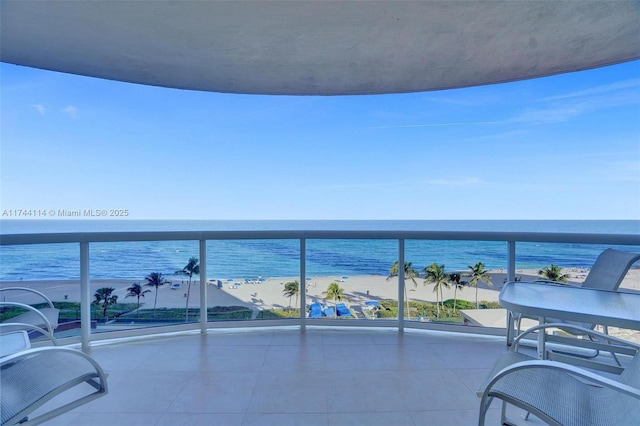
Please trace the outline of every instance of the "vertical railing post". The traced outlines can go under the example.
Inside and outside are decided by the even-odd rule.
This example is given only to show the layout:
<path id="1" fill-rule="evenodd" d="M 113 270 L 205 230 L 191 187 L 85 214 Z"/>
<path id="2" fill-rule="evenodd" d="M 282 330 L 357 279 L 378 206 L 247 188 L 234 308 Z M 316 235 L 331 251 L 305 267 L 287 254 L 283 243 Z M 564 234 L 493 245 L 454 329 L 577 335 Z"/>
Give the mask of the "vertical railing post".
<path id="1" fill-rule="evenodd" d="M 306 331 L 306 264 L 306 241 L 303 237 L 300 240 L 300 285 L 299 289 L 300 297 L 300 323 L 301 331 Z"/>
<path id="2" fill-rule="evenodd" d="M 507 241 L 507 248 L 508 251 L 507 256 L 507 282 L 515 281 L 516 257 L 516 241 Z M 515 329 L 514 318 L 511 312 L 507 311 L 506 324 L 506 337 L 507 345 L 510 346 L 515 338 Z"/>
<path id="3" fill-rule="evenodd" d="M 200 326 L 202 334 L 206 334 L 207 330 L 208 315 L 207 308 L 207 280 L 206 261 L 207 263 L 206 254 L 206 240 L 199 240 L 200 264 L 199 268 L 200 274 Z"/>
<path id="4" fill-rule="evenodd" d="M 508 241 L 507 244 L 508 253 L 507 254 L 507 281 L 515 281 L 516 255 L 516 241 Z"/>
<path id="5" fill-rule="evenodd" d="M 80 294 L 81 328 L 81 346 L 83 352 L 88 352 L 90 347 L 91 314 L 90 284 L 89 251 L 89 242 L 80 242 Z"/>
<path id="6" fill-rule="evenodd" d="M 405 258 L 405 250 L 404 239 L 399 239 L 399 245 L 398 268 L 398 331 L 403 334 L 404 330 L 404 319 L 405 315 L 404 308 L 405 270 L 404 271 Z"/>

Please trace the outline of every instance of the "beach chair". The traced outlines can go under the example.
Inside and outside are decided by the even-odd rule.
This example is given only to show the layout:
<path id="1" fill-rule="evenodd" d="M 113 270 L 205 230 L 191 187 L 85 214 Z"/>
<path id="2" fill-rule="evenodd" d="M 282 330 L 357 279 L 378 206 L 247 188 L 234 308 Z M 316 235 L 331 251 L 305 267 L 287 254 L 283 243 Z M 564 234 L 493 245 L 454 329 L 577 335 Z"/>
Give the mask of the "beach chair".
<path id="1" fill-rule="evenodd" d="M 1 425 L 6 426 L 20 424 L 25 426 L 39 424 L 107 394 L 107 386 L 106 375 L 97 362 L 87 355 L 75 349 L 55 347 L 46 347 L 34 349 L 28 349 L 0 359 L 0 387 Z M 27 418 L 46 403 L 63 394 L 72 401 L 48 409 L 32 419 Z"/>
<path id="2" fill-rule="evenodd" d="M 322 308 L 320 303 L 316 302 L 315 302 L 310 305 L 310 309 L 309 316 L 311 318 L 321 318 L 323 314 L 322 313 Z"/>
<path id="3" fill-rule="evenodd" d="M 336 315 L 336 311 L 334 307 L 326 307 L 324 310 L 324 315 L 328 317 L 335 317 Z"/>
<path id="4" fill-rule="evenodd" d="M 55 308 L 51 300 L 44 294 L 34 289 L 23 287 L 7 287 L 5 288 L 0 288 L 0 293 L 19 292 L 34 294 L 39 298 L 43 299 L 47 306 L 39 309 L 27 304 L 23 303 L 8 301 L 0 301 L 0 307 L 9 307 L 18 308 L 26 312 L 3 321 L 2 333 L 20 330 L 34 331 L 42 334 L 47 337 L 55 343 L 56 341 L 53 335 L 54 331 L 58 326 L 59 316 L 59 309 Z"/>
<path id="5" fill-rule="evenodd" d="M 640 259 L 640 254 L 612 249 L 606 249 L 597 258 L 581 287 L 604 290 L 617 291 L 627 273 L 633 264 Z M 515 323 L 516 334 L 520 334 L 522 318 L 528 318 L 536 320 L 539 318 L 528 317 L 520 313 L 508 311 L 508 333 L 512 328 L 511 324 Z M 572 285 L 570 284 L 557 282 L 546 280 L 537 280 L 534 282 L 540 282 L 547 283 L 551 285 Z M 588 328 L 594 328 L 597 324 L 579 324 L 583 327 Z M 548 322 L 562 322 L 557 320 L 549 319 Z M 607 332 L 606 326 L 604 327 L 605 333 Z"/>
<path id="6" fill-rule="evenodd" d="M 343 303 L 337 303 L 336 308 L 337 316 L 342 317 L 347 317 L 352 316 L 352 314 L 348 307 Z"/>
<path id="7" fill-rule="evenodd" d="M 516 338 L 512 347 L 499 358 L 487 379 L 477 392 L 481 399 L 478 425 L 484 425 L 486 413 L 494 398 L 502 400 L 501 424 L 517 424 L 505 416 L 508 403 L 524 410 L 524 419 L 531 413 L 551 425 L 633 425 L 640 419 L 640 346 L 596 331 L 567 324 L 556 323 L 536 326 Z M 578 358 L 574 360 L 578 365 L 551 359 L 539 360 L 519 351 L 519 344 L 523 336 L 544 328 L 558 328 L 574 334 L 586 334 L 592 337 L 583 341 L 585 347 L 597 347 L 603 340 L 608 343 L 607 353 L 616 353 L 614 356 L 603 355 L 597 360 L 586 360 Z M 605 371 L 609 376 L 600 375 L 596 371 Z M 624 359 L 626 365 L 622 365 L 619 359 Z"/>

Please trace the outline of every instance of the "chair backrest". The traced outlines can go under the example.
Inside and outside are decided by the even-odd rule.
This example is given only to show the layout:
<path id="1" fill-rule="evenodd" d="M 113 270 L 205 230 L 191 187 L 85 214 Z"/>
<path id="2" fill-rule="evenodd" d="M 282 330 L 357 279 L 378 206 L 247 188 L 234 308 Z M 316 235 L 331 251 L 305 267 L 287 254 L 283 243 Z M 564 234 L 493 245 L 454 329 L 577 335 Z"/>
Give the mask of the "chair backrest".
<path id="1" fill-rule="evenodd" d="M 629 364 L 624 370 L 619 377 L 619 381 L 624 384 L 640 389 L 640 354 L 636 352 L 636 354 Z"/>
<path id="2" fill-rule="evenodd" d="M 606 290 L 617 290 L 633 263 L 640 259 L 640 254 L 610 249 L 605 249 L 596 260 L 582 286 L 582 287 Z"/>

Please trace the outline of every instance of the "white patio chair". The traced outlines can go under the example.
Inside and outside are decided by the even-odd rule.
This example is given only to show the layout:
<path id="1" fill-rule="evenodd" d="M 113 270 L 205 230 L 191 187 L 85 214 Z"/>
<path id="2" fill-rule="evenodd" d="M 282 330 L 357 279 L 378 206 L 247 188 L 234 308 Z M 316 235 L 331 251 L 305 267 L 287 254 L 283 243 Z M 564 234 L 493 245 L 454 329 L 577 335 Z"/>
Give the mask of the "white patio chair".
<path id="1" fill-rule="evenodd" d="M 493 369 L 477 393 L 481 398 L 479 425 L 484 425 L 487 411 L 494 397 L 502 400 L 501 424 L 512 425 L 516 423 L 506 417 L 507 403 L 525 410 L 523 418 L 527 419 L 530 412 L 550 425 L 637 425 L 640 417 L 640 345 L 588 329 L 569 324 L 556 323 L 537 325 L 516 338 L 511 348 L 498 359 Z M 567 355 L 561 355 L 563 361 L 571 361 L 571 364 L 554 360 L 539 360 L 520 352 L 521 342 L 527 335 L 547 328 L 555 328 L 575 334 L 589 335 L 592 339 L 580 339 L 580 347 L 591 349 L 595 348 L 606 349 L 597 359 L 566 359 Z M 610 373 L 614 378 L 596 374 L 594 369 Z M 619 360 L 624 359 L 626 367 Z"/>
<path id="2" fill-rule="evenodd" d="M 44 294 L 36 290 L 25 287 L 6 287 L 0 289 L 0 293 L 12 292 L 23 292 L 35 294 L 41 298 L 49 306 L 41 309 L 38 309 L 30 305 L 22 303 L 9 301 L 0 301 L 0 307 L 15 307 L 23 309 L 25 312 L 17 316 L 11 318 L 3 322 L 3 332 L 19 330 L 37 331 L 46 336 L 55 343 L 56 341 L 53 336 L 54 330 L 58 327 L 59 315 L 59 309 L 55 308 L 52 301 Z"/>
<path id="3" fill-rule="evenodd" d="M 6 426 L 20 424 L 24 426 L 39 424 L 102 396 L 108 393 L 106 375 L 97 362 L 87 355 L 75 349 L 55 347 L 44 347 L 18 352 L 0 359 L 0 403 L 1 425 Z M 43 412 L 33 419 L 27 417 L 48 402 L 63 394 L 68 395 L 66 399 L 73 397 L 71 401 Z M 65 393 L 73 388 L 74 392 Z"/>
<path id="4" fill-rule="evenodd" d="M 621 251 L 609 248 L 603 251 L 597 258 L 584 281 L 579 287 L 603 290 L 616 291 L 619 287 L 632 265 L 640 259 L 640 254 L 636 253 Z M 529 317 L 521 313 L 509 311 L 507 314 L 509 318 L 508 324 L 515 323 L 516 335 L 520 333 L 521 329 L 521 321 L 524 317 L 537 320 L 539 318 Z M 571 284 L 545 280 L 536 280 L 537 283 L 547 283 L 551 285 L 571 285 Z M 578 324 L 583 327 L 588 328 L 594 328 L 597 324 Z M 561 322 L 561 321 L 549 318 L 547 322 Z M 606 326 L 604 327 L 605 333 L 607 332 Z"/>

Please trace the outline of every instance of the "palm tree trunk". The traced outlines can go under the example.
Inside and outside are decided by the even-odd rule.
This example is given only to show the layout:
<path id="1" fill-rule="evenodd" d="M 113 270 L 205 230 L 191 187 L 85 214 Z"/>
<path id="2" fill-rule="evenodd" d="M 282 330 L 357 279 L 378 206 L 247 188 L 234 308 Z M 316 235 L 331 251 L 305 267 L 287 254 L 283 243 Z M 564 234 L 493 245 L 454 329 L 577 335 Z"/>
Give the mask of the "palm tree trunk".
<path id="1" fill-rule="evenodd" d="M 405 283 L 404 290 L 405 294 L 406 306 L 406 315 L 409 320 L 410 320 L 411 317 L 410 316 L 408 293 L 406 287 L 406 281 Z"/>
<path id="2" fill-rule="evenodd" d="M 153 315 L 155 318 L 156 314 L 157 297 L 158 293 L 158 286 L 156 286 L 155 298 L 154 303 Z"/>
<path id="3" fill-rule="evenodd" d="M 139 302 L 140 296 L 141 295 L 138 295 L 137 300 L 137 318 L 139 318 L 140 300 Z"/>
<path id="4" fill-rule="evenodd" d="M 479 309 L 478 298 L 478 283 L 476 283 L 475 290 L 476 309 Z"/>
<path id="5" fill-rule="evenodd" d="M 185 318 L 185 322 L 188 322 L 188 318 L 189 304 L 188 306 L 190 295 L 191 277 L 190 275 L 189 279 L 187 296 L 186 301 Z"/>
<path id="6" fill-rule="evenodd" d="M 454 313 L 456 309 L 457 297 L 457 286 L 458 285 L 454 284 Z M 454 314 L 455 316 L 455 313 Z"/>

